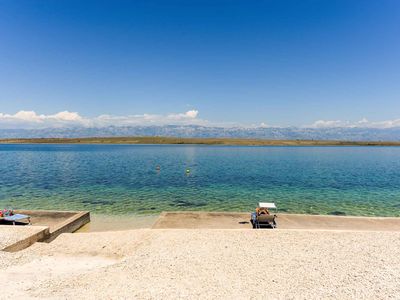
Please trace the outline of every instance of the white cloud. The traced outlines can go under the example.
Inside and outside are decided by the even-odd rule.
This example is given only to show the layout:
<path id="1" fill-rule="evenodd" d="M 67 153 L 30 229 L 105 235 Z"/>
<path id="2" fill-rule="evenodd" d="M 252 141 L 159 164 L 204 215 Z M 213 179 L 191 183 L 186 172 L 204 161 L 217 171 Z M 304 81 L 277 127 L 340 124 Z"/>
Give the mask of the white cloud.
<path id="1" fill-rule="evenodd" d="M 340 120 L 317 120 L 319 121 L 315 121 L 311 126 L 308 127 L 317 128 L 323 128 L 340 127 L 344 127 L 346 126 L 345 122 L 344 122 Z"/>
<path id="2" fill-rule="evenodd" d="M 196 110 L 191 110 L 184 113 L 172 113 L 167 115 L 151 114 L 132 115 L 124 116 L 102 115 L 98 117 L 91 119 L 92 125 L 97 127 L 113 125 L 116 126 L 124 126 L 147 125 L 204 125 L 209 124 L 207 120 L 197 118 L 199 112 Z"/>
<path id="3" fill-rule="evenodd" d="M 22 110 L 14 114 L 8 114 L 0 113 L 0 128 L 35 128 L 54 127 L 58 127 L 78 125 L 86 125 L 88 121 L 83 118 L 76 112 L 63 111 L 53 115 L 46 115 L 40 114 L 40 115 L 33 111 L 26 111 Z"/>
<path id="4" fill-rule="evenodd" d="M 78 126 L 91 127 L 120 126 L 139 126 L 162 125 L 196 125 L 226 127 L 258 128 L 282 128 L 282 126 L 277 126 L 264 123 L 249 125 L 230 122 L 212 122 L 199 118 L 199 110 L 192 110 L 182 113 L 172 113 L 164 115 L 158 114 L 140 114 L 123 116 L 109 115 L 101 115 L 96 117 L 90 118 L 83 117 L 76 112 L 64 111 L 49 115 L 39 114 L 33 111 L 26 111 L 22 110 L 14 114 L 10 114 L 0 113 L 0 129 L 18 129 L 22 128 L 27 129 L 55 128 L 66 127 L 80 127 Z M 319 120 L 310 125 L 300 126 L 304 128 L 386 128 L 400 127 L 400 119 L 389 120 L 377 122 L 372 122 L 364 118 L 358 121 L 326 120 Z"/>
<path id="5" fill-rule="evenodd" d="M 365 118 L 354 122 L 350 121 L 334 120 L 319 120 L 315 122 L 311 125 L 305 127 L 318 128 L 379 128 L 384 129 L 389 128 L 400 127 L 400 119 L 388 120 L 384 121 L 374 122 L 370 121 Z"/>
<path id="6" fill-rule="evenodd" d="M 83 119 L 78 113 L 74 112 L 62 111 L 64 112 L 60 112 L 52 116 L 48 116 L 51 118 L 54 118 L 58 120 L 67 121 L 82 121 Z"/>
<path id="7" fill-rule="evenodd" d="M 400 127 L 400 119 L 394 119 L 396 120 L 391 120 L 379 122 L 375 122 L 374 125 L 380 128 L 385 128 Z"/>
<path id="8" fill-rule="evenodd" d="M 74 126 L 99 127 L 114 125 L 115 126 L 155 125 L 165 125 L 169 124 L 176 125 L 204 125 L 208 124 L 208 121 L 198 118 L 198 110 L 190 110 L 184 113 L 173 113 L 166 115 L 151 114 L 131 115 L 125 116 L 103 115 L 92 118 L 85 118 L 74 112 L 65 111 L 50 115 L 37 114 L 35 111 L 26 111 L 22 110 L 14 114 L 8 114 L 0 113 L 0 129 L 10 128 L 14 129 L 21 128 L 33 129 L 40 128 L 47 128 L 70 127 Z"/>
<path id="9" fill-rule="evenodd" d="M 193 120 L 197 118 L 198 112 L 197 110 L 190 110 L 184 113 L 172 114 L 167 115 L 167 119 L 172 120 Z"/>
<path id="10" fill-rule="evenodd" d="M 196 118 L 198 114 L 198 110 L 191 110 L 189 111 L 188 111 L 185 113 L 185 117 L 194 118 Z"/>

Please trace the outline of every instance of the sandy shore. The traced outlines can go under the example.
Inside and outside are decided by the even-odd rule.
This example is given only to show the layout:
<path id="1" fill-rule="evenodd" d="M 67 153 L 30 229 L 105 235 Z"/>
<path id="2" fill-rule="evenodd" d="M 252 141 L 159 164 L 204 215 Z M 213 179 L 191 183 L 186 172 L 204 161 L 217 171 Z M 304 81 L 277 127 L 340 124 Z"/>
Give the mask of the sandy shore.
<path id="1" fill-rule="evenodd" d="M 277 299 L 362 299 L 377 299 L 397 298 L 400 294 L 400 232 L 347 231 L 214 229 L 139 229 L 125 231 L 63 234 L 50 244 L 38 243 L 20 252 L 14 253 L 0 252 L 0 281 L 7 291 L 7 298 L 35 298 L 70 299 L 74 298 L 101 299 L 177 299 L 181 298 L 218 299 L 238 298 L 243 299 L 262 299 L 267 297 Z"/>
<path id="2" fill-rule="evenodd" d="M 94 232 L 115 231 L 150 228 L 152 227 L 159 217 L 159 215 L 117 215 L 117 216 L 97 214 L 91 214 L 90 222 L 81 228 L 78 232 Z"/>
<path id="3" fill-rule="evenodd" d="M 106 215 L 92 214 L 90 223 L 81 228 L 78 232 L 91 232 L 114 231 L 149 228 L 158 229 L 248 229 L 252 228 L 250 221 L 250 212 L 213 212 L 191 211 L 177 211 L 173 212 L 164 212 L 159 215 L 120 215 L 114 216 Z M 277 218 L 278 228 L 281 229 L 342 230 L 394 231 L 400 231 L 400 218 L 378 217 L 333 216 L 321 215 L 285 214 L 279 213 Z"/>
<path id="4" fill-rule="evenodd" d="M 321 215 L 287 214 L 279 214 L 276 219 L 279 229 L 298 229 L 321 230 L 351 230 L 374 231 L 400 231 L 400 218 L 380 217 L 335 216 Z M 195 211 L 189 212 L 178 211 L 174 212 L 163 212 L 157 220 L 156 220 L 151 228 L 162 229 L 248 229 L 253 227 L 250 221 L 250 213 L 230 212 L 201 212 Z"/>

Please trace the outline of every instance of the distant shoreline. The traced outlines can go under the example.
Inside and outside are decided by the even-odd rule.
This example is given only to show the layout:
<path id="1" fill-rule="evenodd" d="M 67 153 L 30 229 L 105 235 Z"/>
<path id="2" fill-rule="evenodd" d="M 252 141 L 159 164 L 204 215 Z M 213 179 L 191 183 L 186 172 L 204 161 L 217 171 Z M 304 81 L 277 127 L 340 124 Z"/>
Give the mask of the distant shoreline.
<path id="1" fill-rule="evenodd" d="M 400 142 L 388 141 L 347 141 L 325 140 L 278 140 L 256 139 L 222 138 L 189 138 L 167 137 L 90 137 L 88 138 L 25 138 L 17 139 L 13 138 L 7 139 L 0 139 L 0 144 L 147 144 L 196 145 L 226 145 L 261 146 L 400 146 Z"/>

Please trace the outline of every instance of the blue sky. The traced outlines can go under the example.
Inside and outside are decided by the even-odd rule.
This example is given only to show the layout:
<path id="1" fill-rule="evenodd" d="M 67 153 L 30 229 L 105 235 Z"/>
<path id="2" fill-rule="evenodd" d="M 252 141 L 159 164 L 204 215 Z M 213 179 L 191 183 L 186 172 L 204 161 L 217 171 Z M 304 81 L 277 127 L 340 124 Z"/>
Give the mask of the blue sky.
<path id="1" fill-rule="evenodd" d="M 18 111 L 35 111 L 38 117 L 47 120 L 62 111 L 77 112 L 79 118 L 93 119 L 105 114 L 111 118 L 133 115 L 139 118 L 146 116 L 165 122 L 175 119 L 207 121 L 211 124 L 231 123 L 300 126 L 322 120 L 353 123 L 365 118 L 372 122 L 399 120 L 400 114 L 400 0 L 289 1 L 217 1 L 150 1 L 0 1 L 0 116 L 11 122 Z"/>

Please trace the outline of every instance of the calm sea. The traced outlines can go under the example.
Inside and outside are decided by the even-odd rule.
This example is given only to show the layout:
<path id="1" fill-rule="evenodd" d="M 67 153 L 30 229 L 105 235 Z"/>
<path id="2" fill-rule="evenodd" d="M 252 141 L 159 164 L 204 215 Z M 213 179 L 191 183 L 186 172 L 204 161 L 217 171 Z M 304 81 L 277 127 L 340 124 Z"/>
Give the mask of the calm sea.
<path id="1" fill-rule="evenodd" d="M 259 201 L 275 201 L 281 212 L 321 214 L 400 216 L 400 148 L 392 147 L 274 147 L 155 145 L 0 145 L 0 207 L 40 209 L 87 210 L 97 213 L 110 214 L 151 214 L 166 210 L 247 211 L 253 210 Z"/>

